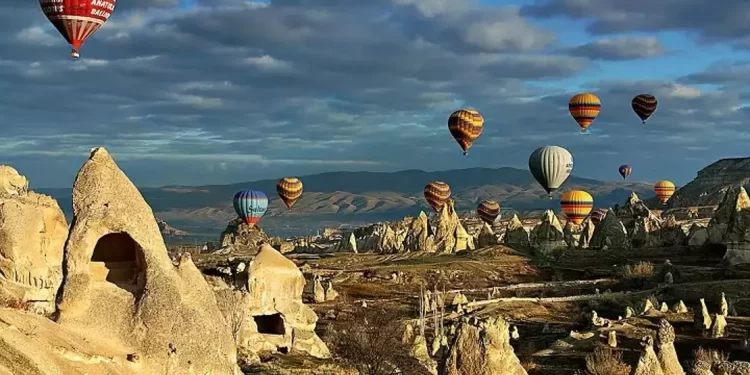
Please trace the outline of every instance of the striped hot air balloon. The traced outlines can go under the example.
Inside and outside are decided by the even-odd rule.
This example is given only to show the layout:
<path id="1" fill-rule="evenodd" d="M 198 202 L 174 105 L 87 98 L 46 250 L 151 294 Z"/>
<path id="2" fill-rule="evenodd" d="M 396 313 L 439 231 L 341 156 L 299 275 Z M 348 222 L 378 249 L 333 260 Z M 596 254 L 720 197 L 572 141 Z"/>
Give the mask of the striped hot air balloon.
<path id="1" fill-rule="evenodd" d="M 676 189 L 674 184 L 670 181 L 666 180 L 660 180 L 655 184 L 654 189 L 657 198 L 662 204 L 666 204 L 671 197 L 674 193 Z"/>
<path id="2" fill-rule="evenodd" d="M 608 209 L 602 208 L 591 211 L 590 216 L 592 223 L 596 225 L 597 224 L 607 215 Z"/>
<path id="3" fill-rule="evenodd" d="M 623 177 L 623 180 L 627 179 L 627 178 L 632 172 L 632 167 L 629 165 L 620 165 L 618 169 L 619 174 Z"/>
<path id="4" fill-rule="evenodd" d="M 285 177 L 278 180 L 276 187 L 278 196 L 290 210 L 296 201 L 300 198 L 303 192 L 303 184 L 298 178 L 294 177 Z"/>
<path id="5" fill-rule="evenodd" d="M 244 190 L 235 194 L 233 201 L 233 205 L 237 215 L 245 221 L 248 225 L 252 227 L 260 220 L 267 210 L 268 204 L 268 198 L 264 192 L 253 190 Z"/>
<path id="6" fill-rule="evenodd" d="M 579 125 L 582 133 L 586 133 L 589 126 L 590 126 L 599 114 L 601 109 L 601 104 L 600 100 L 596 95 L 589 93 L 582 93 L 584 94 L 579 94 L 572 97 L 569 102 L 569 111 L 571 115 Z"/>
<path id="7" fill-rule="evenodd" d="M 648 119 L 656 111 L 658 104 L 657 99 L 653 96 L 649 94 L 642 94 L 635 96 L 632 100 L 631 105 L 633 110 L 636 114 L 642 121 L 644 125 Z"/>
<path id="8" fill-rule="evenodd" d="M 594 201 L 592 196 L 587 192 L 580 190 L 572 190 L 563 194 L 560 201 L 561 207 L 563 212 L 569 221 L 577 225 L 580 225 L 592 210 Z"/>
<path id="9" fill-rule="evenodd" d="M 490 200 L 485 200 L 479 204 L 477 208 L 477 212 L 480 218 L 485 222 L 490 225 L 492 225 L 500 214 L 500 206 L 497 202 Z"/>
<path id="10" fill-rule="evenodd" d="M 447 203 L 450 198 L 451 194 L 450 186 L 446 183 L 441 181 L 433 181 L 426 185 L 424 189 L 424 195 L 426 200 L 435 211 L 437 212 Z"/>
<path id="11" fill-rule="evenodd" d="M 484 120 L 482 116 L 477 110 L 471 109 L 462 109 L 452 113 L 449 117 L 448 122 L 448 126 L 450 133 L 463 150 L 465 156 L 473 143 L 482 133 Z"/>

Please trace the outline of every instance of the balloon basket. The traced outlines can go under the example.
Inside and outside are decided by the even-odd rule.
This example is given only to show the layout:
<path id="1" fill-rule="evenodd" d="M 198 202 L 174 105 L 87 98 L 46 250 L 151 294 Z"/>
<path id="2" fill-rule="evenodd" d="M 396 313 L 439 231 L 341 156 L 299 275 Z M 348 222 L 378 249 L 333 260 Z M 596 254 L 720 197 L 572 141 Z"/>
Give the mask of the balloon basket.
<path id="1" fill-rule="evenodd" d="M 589 129 L 583 129 L 579 132 L 582 134 L 587 134 L 589 133 L 588 130 Z"/>
<path id="2" fill-rule="evenodd" d="M 79 59 L 80 58 L 80 54 L 76 49 L 72 49 L 70 53 L 71 58 L 75 59 Z"/>

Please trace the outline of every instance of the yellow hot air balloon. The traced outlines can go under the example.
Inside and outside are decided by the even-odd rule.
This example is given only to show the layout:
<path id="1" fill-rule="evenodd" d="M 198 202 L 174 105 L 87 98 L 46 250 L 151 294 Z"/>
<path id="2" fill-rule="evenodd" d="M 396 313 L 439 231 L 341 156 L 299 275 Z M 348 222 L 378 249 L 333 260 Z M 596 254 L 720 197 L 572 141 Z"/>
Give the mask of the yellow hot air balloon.
<path id="1" fill-rule="evenodd" d="M 569 111 L 571 115 L 579 125 L 582 133 L 586 133 L 589 126 L 590 126 L 599 114 L 601 109 L 601 101 L 596 95 L 589 93 L 582 93 L 584 94 L 579 94 L 572 97 L 569 102 Z"/>
<path id="2" fill-rule="evenodd" d="M 656 183 L 654 187 L 654 191 L 658 200 L 663 204 L 666 204 L 671 197 L 674 193 L 676 189 L 674 184 L 670 181 L 666 180 L 661 180 Z"/>
<path id="3" fill-rule="evenodd" d="M 434 210 L 435 212 L 439 212 L 442 207 L 449 201 L 451 194 L 450 186 L 446 183 L 441 181 L 433 181 L 425 186 L 424 191 L 424 195 L 426 200 Z"/>
<path id="4" fill-rule="evenodd" d="M 452 113 L 449 117 L 448 122 L 449 131 L 463 151 L 464 155 L 467 155 L 469 149 L 477 138 L 482 134 L 484 119 L 480 113 L 474 109 L 462 109 Z"/>
<path id="5" fill-rule="evenodd" d="M 560 202 L 563 213 L 567 216 L 567 220 L 577 225 L 580 225 L 592 210 L 594 202 L 592 197 L 588 192 L 580 190 L 571 190 L 562 195 Z"/>
<path id="6" fill-rule="evenodd" d="M 277 193 L 281 199 L 290 210 L 296 201 L 300 198 L 303 192 L 303 184 L 298 178 L 294 177 L 285 177 L 278 180 L 276 188 L 277 188 Z"/>

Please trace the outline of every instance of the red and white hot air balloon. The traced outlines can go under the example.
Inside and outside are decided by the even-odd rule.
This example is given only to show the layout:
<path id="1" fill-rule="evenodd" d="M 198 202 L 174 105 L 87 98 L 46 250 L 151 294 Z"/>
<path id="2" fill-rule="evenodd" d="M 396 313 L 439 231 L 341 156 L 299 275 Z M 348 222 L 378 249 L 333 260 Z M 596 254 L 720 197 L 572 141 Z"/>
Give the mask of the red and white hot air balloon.
<path id="1" fill-rule="evenodd" d="M 72 47 L 71 57 L 76 58 L 80 57 L 79 50 L 85 41 L 99 29 L 107 20 L 111 15 L 115 8 L 116 0 L 39 0 L 40 5 L 45 15 L 48 19 Z"/>

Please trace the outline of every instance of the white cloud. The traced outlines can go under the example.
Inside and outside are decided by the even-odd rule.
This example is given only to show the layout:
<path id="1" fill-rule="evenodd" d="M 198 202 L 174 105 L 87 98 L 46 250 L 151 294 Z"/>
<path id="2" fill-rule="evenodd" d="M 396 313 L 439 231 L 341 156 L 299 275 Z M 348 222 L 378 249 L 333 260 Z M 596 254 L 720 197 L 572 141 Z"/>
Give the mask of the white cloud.
<path id="1" fill-rule="evenodd" d="M 60 40 L 60 37 L 53 35 L 40 26 L 32 26 L 18 31 L 15 35 L 17 40 L 24 43 L 34 44 L 46 46 L 53 46 L 59 44 Z"/>

